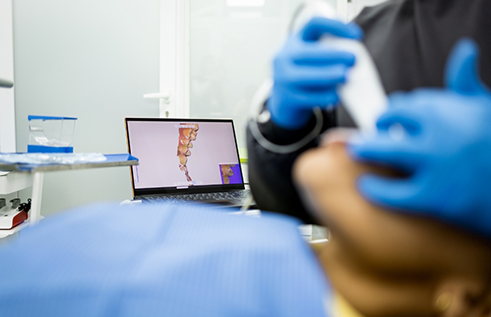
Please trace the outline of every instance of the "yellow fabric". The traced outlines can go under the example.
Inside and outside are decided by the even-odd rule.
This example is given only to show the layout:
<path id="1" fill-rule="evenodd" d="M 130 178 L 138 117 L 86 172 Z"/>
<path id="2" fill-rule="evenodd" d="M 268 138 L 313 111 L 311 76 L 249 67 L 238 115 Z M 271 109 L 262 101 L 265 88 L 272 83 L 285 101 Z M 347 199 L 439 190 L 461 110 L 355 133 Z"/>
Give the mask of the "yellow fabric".
<path id="1" fill-rule="evenodd" d="M 365 317 L 361 314 L 350 305 L 340 294 L 336 293 L 335 293 L 333 297 L 332 304 L 332 317 Z"/>

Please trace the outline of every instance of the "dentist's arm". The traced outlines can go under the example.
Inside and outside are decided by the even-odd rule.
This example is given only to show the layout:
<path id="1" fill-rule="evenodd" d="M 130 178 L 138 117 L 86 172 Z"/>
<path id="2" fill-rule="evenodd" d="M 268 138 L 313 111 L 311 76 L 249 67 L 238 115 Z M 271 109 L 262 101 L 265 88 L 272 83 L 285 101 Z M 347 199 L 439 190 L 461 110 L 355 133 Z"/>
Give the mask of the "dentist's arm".
<path id="1" fill-rule="evenodd" d="M 318 42 L 322 35 L 327 34 L 357 39 L 361 38 L 362 32 L 360 27 L 322 18 L 314 18 L 297 34 L 290 37 L 274 60 L 274 84 L 271 95 L 263 109 L 263 114 L 268 114 L 265 120 L 258 120 L 257 128 L 269 142 L 280 145 L 290 145 L 302 140 L 313 131 L 318 123 L 318 117 L 313 115 L 313 108 L 318 107 L 324 108 L 337 103 L 336 85 L 343 82 L 347 71 L 356 62 L 353 54 L 336 50 Z M 252 133 L 250 124 L 247 135 L 249 178 L 252 192 L 260 209 L 277 211 L 297 217 L 307 223 L 316 223 L 315 219 L 307 213 L 292 183 L 292 165 L 300 153 L 317 145 L 315 138 L 297 150 L 286 153 L 278 153 L 269 150 L 259 143 Z M 335 111 L 323 113 L 322 130 L 335 126 Z"/>

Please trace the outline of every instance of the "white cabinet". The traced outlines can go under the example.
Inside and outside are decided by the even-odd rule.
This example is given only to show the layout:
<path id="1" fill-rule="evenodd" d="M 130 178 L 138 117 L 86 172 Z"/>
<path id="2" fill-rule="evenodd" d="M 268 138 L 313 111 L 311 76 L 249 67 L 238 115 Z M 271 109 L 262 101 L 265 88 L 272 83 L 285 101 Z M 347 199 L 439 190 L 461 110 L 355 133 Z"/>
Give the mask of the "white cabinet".
<path id="1" fill-rule="evenodd" d="M 0 196 L 7 195 L 11 194 L 23 189 L 31 187 L 33 184 L 34 175 L 26 173 L 9 173 L 0 177 Z M 29 225 L 29 221 L 25 221 L 24 223 L 10 230 L 0 230 L 0 238 L 6 237 L 15 233 Z"/>

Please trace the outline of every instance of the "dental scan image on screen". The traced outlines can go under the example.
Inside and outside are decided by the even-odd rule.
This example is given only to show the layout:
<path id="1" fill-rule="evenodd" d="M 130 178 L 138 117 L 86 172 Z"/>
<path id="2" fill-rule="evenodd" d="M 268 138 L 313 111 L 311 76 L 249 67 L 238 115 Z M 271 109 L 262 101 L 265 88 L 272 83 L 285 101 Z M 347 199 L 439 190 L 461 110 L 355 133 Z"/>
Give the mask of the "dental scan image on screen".
<path id="1" fill-rule="evenodd" d="M 139 159 L 139 165 L 133 167 L 133 173 L 135 189 L 172 187 L 183 188 L 194 186 L 212 185 L 241 184 L 242 180 L 233 129 L 231 122 L 203 122 L 153 121 L 130 121 L 128 125 L 130 140 L 131 154 Z"/>
<path id="2" fill-rule="evenodd" d="M 193 147 L 193 143 L 196 139 L 199 128 L 199 124 L 180 124 L 178 128 L 179 130 L 179 134 L 177 150 L 177 155 L 179 159 L 179 168 L 185 175 L 186 179 L 190 185 L 194 185 L 188 171 L 187 165 L 188 159 L 191 155 L 191 150 Z"/>
<path id="3" fill-rule="evenodd" d="M 223 164 L 221 165 L 220 166 L 220 170 L 222 178 L 222 184 L 240 184 L 242 183 L 242 179 L 240 171 L 240 166 L 236 164 Z"/>

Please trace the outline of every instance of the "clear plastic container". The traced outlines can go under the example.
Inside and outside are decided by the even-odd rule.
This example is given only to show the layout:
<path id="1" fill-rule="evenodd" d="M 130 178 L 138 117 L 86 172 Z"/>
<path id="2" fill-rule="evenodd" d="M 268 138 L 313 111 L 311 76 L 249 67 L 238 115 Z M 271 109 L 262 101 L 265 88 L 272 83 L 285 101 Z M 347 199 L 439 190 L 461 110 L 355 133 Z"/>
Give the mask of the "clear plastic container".
<path id="1" fill-rule="evenodd" d="M 29 126 L 29 136 L 28 153 L 73 153 L 73 147 L 72 143 L 75 129 L 75 125 L 77 118 L 71 117 L 39 116 L 33 116 L 28 116 Z"/>

